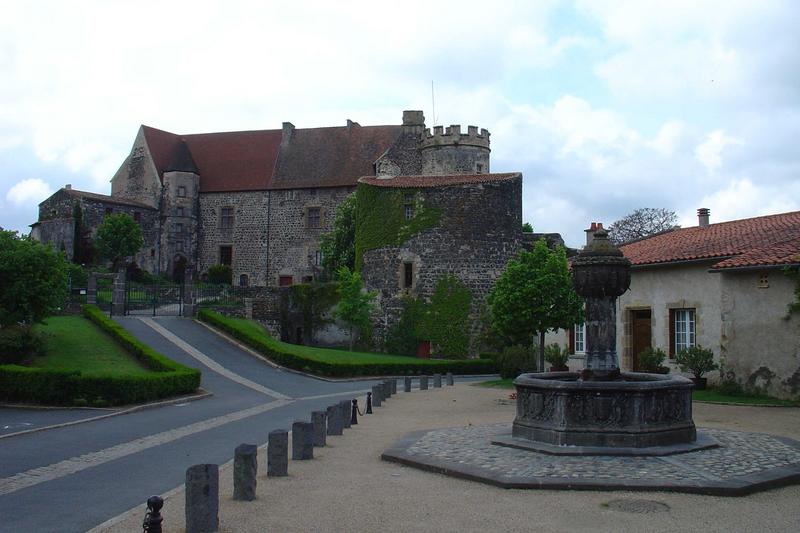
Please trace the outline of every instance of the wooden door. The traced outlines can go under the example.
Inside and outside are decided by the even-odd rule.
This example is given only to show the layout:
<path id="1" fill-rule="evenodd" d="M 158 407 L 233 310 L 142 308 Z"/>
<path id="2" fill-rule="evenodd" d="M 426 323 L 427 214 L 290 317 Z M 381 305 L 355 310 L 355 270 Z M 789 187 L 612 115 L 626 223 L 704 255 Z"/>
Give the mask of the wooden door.
<path id="1" fill-rule="evenodd" d="M 642 310 L 630 310 L 632 323 L 632 352 L 633 370 L 637 372 L 641 370 L 639 362 L 639 354 L 644 350 L 651 347 L 652 328 L 651 327 L 651 309 L 646 309 Z"/>

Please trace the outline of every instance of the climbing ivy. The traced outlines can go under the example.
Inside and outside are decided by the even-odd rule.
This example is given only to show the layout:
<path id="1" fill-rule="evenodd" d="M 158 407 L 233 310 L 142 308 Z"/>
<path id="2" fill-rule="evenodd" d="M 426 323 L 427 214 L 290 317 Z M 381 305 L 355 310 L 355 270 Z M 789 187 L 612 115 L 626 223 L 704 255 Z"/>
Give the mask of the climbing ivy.
<path id="1" fill-rule="evenodd" d="M 355 269 L 360 272 L 363 261 L 363 255 L 366 251 L 387 246 L 398 246 L 420 232 L 438 225 L 441 215 L 441 210 L 426 205 L 422 195 L 418 189 L 378 187 L 360 183 L 357 188 L 356 203 Z M 413 200 L 414 214 L 410 220 L 406 220 L 404 207 L 406 203 L 406 195 L 411 195 Z"/>
<path id="2" fill-rule="evenodd" d="M 385 344 L 386 351 L 391 354 L 412 356 L 416 355 L 419 341 L 424 339 L 419 338 L 417 334 L 417 328 L 425 313 L 425 302 L 419 298 L 406 297 L 403 301 L 403 310 L 400 318 L 394 326 L 387 332 Z"/>

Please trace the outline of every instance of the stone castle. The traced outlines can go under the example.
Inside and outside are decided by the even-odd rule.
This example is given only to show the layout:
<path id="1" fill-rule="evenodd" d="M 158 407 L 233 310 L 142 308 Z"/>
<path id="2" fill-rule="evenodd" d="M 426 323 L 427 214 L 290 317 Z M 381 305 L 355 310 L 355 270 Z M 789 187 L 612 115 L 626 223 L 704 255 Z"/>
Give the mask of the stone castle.
<path id="1" fill-rule="evenodd" d="M 112 178 L 111 196 L 78 191 L 66 186 L 39 205 L 39 220 L 31 226 L 33 237 L 64 250 L 70 259 L 78 241 L 89 239 L 105 215 L 124 211 L 141 224 L 146 244 L 134 259 L 139 267 L 151 273 L 166 273 L 180 279 L 187 270 L 199 277 L 213 265 L 226 264 L 232 268 L 234 285 L 281 286 L 312 281 L 322 274 L 319 236 L 331 229 L 336 206 L 357 189 L 376 205 L 360 204 L 357 261 L 368 289 L 379 289 L 383 328 L 396 321 L 403 295 L 430 296 L 437 279 L 446 273 L 456 275 L 473 293 L 473 317 L 505 264 L 534 235 L 521 233 L 522 177 L 520 173 L 490 174 L 490 133 L 471 125 L 463 133 L 460 126 L 426 128 L 422 111 L 404 111 L 402 125 L 362 126 L 349 120 L 342 127 L 300 129 L 287 122 L 278 130 L 179 135 L 141 125 L 130 153 Z M 370 228 L 396 232 L 388 237 L 369 239 Z"/>

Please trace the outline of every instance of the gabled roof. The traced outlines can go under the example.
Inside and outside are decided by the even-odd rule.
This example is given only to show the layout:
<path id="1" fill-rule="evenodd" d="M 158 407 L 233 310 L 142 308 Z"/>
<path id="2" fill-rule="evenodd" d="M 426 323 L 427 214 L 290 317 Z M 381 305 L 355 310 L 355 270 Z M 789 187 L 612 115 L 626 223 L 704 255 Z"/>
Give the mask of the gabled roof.
<path id="1" fill-rule="evenodd" d="M 478 174 L 434 175 L 399 176 L 391 178 L 378 178 L 374 176 L 363 176 L 358 182 L 380 187 L 409 188 L 418 188 L 437 187 L 455 185 L 486 183 L 505 181 L 520 177 L 522 173 L 516 172 L 510 173 Z"/>
<path id="2" fill-rule="evenodd" d="M 130 206 L 145 209 L 153 210 L 156 209 L 143 203 L 96 193 L 71 189 L 62 188 L 57 193 L 62 192 L 74 198 L 83 198 L 100 202 L 113 204 Z"/>
<path id="3" fill-rule="evenodd" d="M 173 170 L 173 162 L 177 160 L 183 162 L 178 166 L 186 166 L 186 157 L 179 154 L 185 144 L 189 158 L 196 166 L 199 175 L 201 192 L 243 191 L 273 189 L 354 186 L 360 176 L 371 173 L 374 161 L 392 145 L 402 132 L 402 126 L 376 126 L 362 127 L 354 122 L 347 126 L 303 129 L 293 128 L 288 142 L 282 143 L 283 130 L 264 130 L 178 135 L 147 126 L 142 126 L 146 142 L 160 177 L 166 171 Z"/>
<path id="4" fill-rule="evenodd" d="M 800 264 L 800 211 L 711 224 L 707 227 L 680 228 L 619 247 L 634 266 L 654 265 L 707 259 L 718 260 L 711 268 L 715 270 L 796 264 Z"/>

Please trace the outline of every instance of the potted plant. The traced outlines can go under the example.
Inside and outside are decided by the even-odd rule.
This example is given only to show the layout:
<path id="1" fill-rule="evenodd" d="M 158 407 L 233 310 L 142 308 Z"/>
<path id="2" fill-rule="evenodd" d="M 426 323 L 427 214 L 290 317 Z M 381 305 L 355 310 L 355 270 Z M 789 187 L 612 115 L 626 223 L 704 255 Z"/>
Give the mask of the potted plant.
<path id="1" fill-rule="evenodd" d="M 706 388 L 707 383 L 707 379 L 702 376 L 706 373 L 718 369 L 718 365 L 714 360 L 714 356 L 712 350 L 703 348 L 700 344 L 680 351 L 676 355 L 675 360 L 682 372 L 690 372 L 695 376 L 692 380 L 695 384 L 697 389 L 701 390 Z"/>
<path id="2" fill-rule="evenodd" d="M 656 348 L 648 347 L 638 355 L 639 366 L 642 372 L 651 373 L 665 374 L 669 373 L 669 368 L 663 365 L 663 363 L 666 358 L 666 354 L 663 350 Z"/>
<path id="3" fill-rule="evenodd" d="M 557 343 L 553 343 L 545 347 L 544 354 L 545 361 L 546 361 L 551 365 L 550 370 L 551 372 L 560 371 L 568 371 L 569 369 L 567 364 L 569 356 L 568 350 L 566 348 L 562 349 Z"/>

